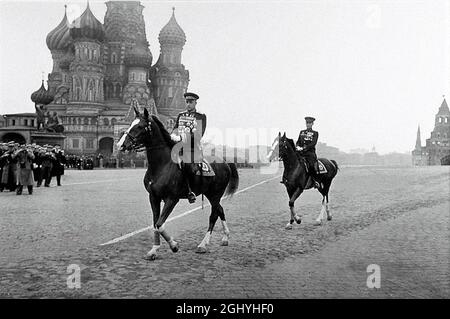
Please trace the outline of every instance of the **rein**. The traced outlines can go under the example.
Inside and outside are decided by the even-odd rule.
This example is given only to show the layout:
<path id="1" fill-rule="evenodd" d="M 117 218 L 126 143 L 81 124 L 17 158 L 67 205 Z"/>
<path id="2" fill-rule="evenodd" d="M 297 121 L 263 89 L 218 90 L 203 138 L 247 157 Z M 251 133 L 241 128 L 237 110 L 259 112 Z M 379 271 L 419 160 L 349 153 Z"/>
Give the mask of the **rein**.
<path id="1" fill-rule="evenodd" d="M 147 146 L 142 143 L 138 143 L 137 141 L 139 136 L 146 133 L 148 134 L 152 131 L 151 130 L 150 124 L 143 129 L 145 130 L 140 132 L 135 136 L 131 135 L 129 132 L 125 131 L 123 135 L 127 135 L 130 139 L 132 143 L 132 149 L 136 152 L 141 152 L 150 150 L 161 149 L 167 146 L 163 144 L 152 146 Z"/>

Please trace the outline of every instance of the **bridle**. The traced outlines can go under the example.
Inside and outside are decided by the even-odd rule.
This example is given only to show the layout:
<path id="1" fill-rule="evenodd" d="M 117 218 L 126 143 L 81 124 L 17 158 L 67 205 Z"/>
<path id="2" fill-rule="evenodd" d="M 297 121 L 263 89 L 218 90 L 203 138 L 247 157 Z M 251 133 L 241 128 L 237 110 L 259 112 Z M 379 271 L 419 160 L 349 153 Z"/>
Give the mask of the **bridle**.
<path id="1" fill-rule="evenodd" d="M 143 128 L 145 129 L 141 131 L 135 136 L 134 136 L 127 131 L 125 131 L 123 135 L 125 135 L 129 137 L 131 141 L 131 148 L 136 152 L 142 152 L 147 150 L 160 149 L 165 147 L 165 145 L 147 146 L 140 142 L 138 142 L 139 137 L 144 134 L 151 134 L 152 132 L 151 124 L 150 122 Z"/>
<path id="2" fill-rule="evenodd" d="M 144 130 L 140 131 L 136 136 L 134 136 L 127 131 L 125 131 L 123 135 L 124 135 L 128 136 L 131 141 L 131 147 L 134 151 L 139 152 L 143 151 L 147 148 L 143 143 L 139 143 L 138 140 L 141 135 L 146 133 L 150 134 L 152 131 L 150 121 L 149 124 L 145 126 Z"/>

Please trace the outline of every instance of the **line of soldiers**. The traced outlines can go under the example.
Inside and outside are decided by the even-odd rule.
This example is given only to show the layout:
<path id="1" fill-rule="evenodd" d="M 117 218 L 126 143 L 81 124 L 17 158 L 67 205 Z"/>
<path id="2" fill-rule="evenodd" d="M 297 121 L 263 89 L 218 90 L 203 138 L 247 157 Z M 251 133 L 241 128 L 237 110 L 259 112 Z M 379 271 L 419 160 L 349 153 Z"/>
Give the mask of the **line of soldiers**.
<path id="1" fill-rule="evenodd" d="M 66 160 L 63 149 L 62 151 L 59 146 L 28 144 L 26 145 L 17 143 L 11 141 L 7 143 L 0 143 L 0 192 L 6 189 L 11 192 L 15 190 L 17 195 L 21 195 L 24 186 L 27 186 L 30 196 L 33 192 L 33 186 L 36 181 L 36 187 L 40 187 L 44 181 L 44 187 L 49 187 L 53 176 L 56 176 L 58 186 L 61 186 L 61 177 L 64 173 L 64 167 Z"/>

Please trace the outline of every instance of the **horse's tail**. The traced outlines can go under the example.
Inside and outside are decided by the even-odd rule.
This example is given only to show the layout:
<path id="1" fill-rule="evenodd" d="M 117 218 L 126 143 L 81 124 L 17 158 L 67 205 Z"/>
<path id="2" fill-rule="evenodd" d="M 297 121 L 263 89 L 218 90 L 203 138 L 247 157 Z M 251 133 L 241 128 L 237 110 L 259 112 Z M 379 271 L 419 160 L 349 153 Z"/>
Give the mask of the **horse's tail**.
<path id="1" fill-rule="evenodd" d="M 230 196 L 234 194 L 237 190 L 239 185 L 239 177 L 236 165 L 234 164 L 236 163 L 227 163 L 230 168 L 231 172 L 230 180 L 229 180 L 225 193 L 226 196 L 230 195 Z"/>
<path id="2" fill-rule="evenodd" d="M 339 169 L 337 162 L 334 160 L 330 160 L 330 163 L 331 161 L 336 168 L 336 174 Z"/>

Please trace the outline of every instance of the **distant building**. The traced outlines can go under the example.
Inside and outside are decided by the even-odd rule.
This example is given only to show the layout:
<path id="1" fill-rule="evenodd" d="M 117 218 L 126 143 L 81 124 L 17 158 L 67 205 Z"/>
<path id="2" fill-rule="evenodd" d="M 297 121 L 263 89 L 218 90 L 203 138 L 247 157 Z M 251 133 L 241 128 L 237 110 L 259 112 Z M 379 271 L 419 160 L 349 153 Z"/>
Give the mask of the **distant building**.
<path id="1" fill-rule="evenodd" d="M 52 102 L 46 106 L 46 111 L 56 112 L 64 128 L 64 150 L 71 153 L 115 155 L 117 151 L 116 145 L 121 133 L 130 123 L 130 116 L 135 116 L 131 108 L 132 104 L 147 108 L 151 114 L 158 115 L 167 128 L 172 128 L 177 114 L 185 108 L 183 93 L 188 89 L 189 73 L 181 62 L 181 55 L 187 37 L 176 21 L 174 11 L 169 21 L 159 33 L 160 53 L 158 61 L 152 66 L 153 57 L 146 36 L 143 7 L 139 1 L 108 1 L 103 24 L 98 20 L 90 10 L 89 3 L 82 15 L 70 24 L 66 14 L 58 25 L 47 35 L 46 42 L 52 56 L 53 68 L 47 80 L 49 94 L 53 96 Z M 6 114 L 6 123 L 0 130 L 0 141 L 11 139 L 29 143 L 37 126 L 35 113 Z"/>
<path id="2" fill-rule="evenodd" d="M 430 138 L 426 140 L 426 146 L 421 145 L 420 127 L 418 128 L 415 148 L 412 152 L 412 161 L 414 166 L 441 165 L 450 165 L 450 111 L 447 103 L 445 97 L 435 117 L 435 126 L 431 134 Z"/>

